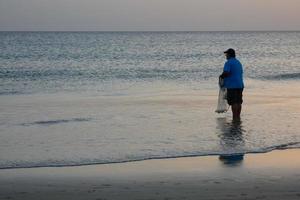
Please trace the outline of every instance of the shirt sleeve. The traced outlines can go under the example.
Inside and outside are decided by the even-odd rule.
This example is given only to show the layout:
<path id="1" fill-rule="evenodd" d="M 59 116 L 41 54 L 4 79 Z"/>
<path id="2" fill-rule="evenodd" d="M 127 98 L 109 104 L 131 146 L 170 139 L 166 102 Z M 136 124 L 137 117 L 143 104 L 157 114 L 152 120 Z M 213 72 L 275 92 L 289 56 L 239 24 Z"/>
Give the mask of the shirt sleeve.
<path id="1" fill-rule="evenodd" d="M 230 63 L 228 61 L 224 64 L 224 68 L 223 71 L 226 72 L 230 72 L 231 66 L 230 68 Z"/>

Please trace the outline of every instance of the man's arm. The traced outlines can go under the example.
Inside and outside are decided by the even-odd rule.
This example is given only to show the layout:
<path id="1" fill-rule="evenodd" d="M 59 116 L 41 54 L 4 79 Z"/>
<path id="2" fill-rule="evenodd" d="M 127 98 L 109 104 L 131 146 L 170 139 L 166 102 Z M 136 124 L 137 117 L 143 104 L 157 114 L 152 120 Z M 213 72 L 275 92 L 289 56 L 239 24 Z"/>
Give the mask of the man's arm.
<path id="1" fill-rule="evenodd" d="M 229 61 L 228 61 L 224 64 L 223 73 L 218 77 L 222 79 L 223 79 L 229 76 L 230 76 L 231 66 Z"/>

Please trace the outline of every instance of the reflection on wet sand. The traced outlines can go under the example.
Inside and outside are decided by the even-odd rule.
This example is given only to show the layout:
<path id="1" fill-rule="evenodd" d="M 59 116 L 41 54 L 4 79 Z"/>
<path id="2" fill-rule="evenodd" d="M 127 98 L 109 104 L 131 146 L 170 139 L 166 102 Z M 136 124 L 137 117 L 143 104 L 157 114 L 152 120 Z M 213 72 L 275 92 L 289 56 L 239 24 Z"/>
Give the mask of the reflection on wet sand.
<path id="1" fill-rule="evenodd" d="M 243 132 L 244 133 L 245 132 L 242 125 L 242 121 L 240 120 L 233 120 L 230 122 L 227 121 L 227 118 L 217 118 L 217 126 L 218 134 L 220 138 L 220 144 L 225 150 L 236 149 L 236 148 L 244 146 Z M 219 156 L 219 160 L 225 165 L 234 166 L 238 166 L 242 164 L 244 158 L 244 154 L 230 154 L 226 155 L 221 155 Z"/>
<path id="2" fill-rule="evenodd" d="M 234 155 L 221 155 L 219 156 L 219 160 L 225 165 L 233 166 L 237 166 L 241 164 L 244 158 L 244 154 L 238 154 Z"/>

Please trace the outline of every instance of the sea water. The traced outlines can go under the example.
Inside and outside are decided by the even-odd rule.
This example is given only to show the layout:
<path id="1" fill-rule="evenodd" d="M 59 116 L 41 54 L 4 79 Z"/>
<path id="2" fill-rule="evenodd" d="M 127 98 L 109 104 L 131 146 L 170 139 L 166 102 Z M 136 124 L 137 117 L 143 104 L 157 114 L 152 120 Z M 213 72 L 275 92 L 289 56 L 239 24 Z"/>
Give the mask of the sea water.
<path id="1" fill-rule="evenodd" d="M 264 152 L 280 148 L 300 148 L 300 131 L 299 127 L 300 115 L 300 32 L 0 32 L 0 168 L 40 167 L 45 166 L 63 166 L 121 162 L 158 158 L 189 156 L 243 154 L 254 152 Z M 232 122 L 230 109 L 226 114 L 215 113 L 218 97 L 218 77 L 222 71 L 225 60 L 223 53 L 227 48 L 235 48 L 239 59 L 244 67 L 245 90 L 241 122 Z"/>

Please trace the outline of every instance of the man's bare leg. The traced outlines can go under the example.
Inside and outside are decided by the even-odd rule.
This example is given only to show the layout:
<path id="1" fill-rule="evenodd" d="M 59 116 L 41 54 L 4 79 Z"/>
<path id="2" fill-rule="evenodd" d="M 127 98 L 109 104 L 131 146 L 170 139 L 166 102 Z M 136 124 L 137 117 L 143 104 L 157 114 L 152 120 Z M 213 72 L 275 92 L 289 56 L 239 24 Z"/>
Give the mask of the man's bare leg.
<path id="1" fill-rule="evenodd" d="M 240 120 L 240 117 L 242 106 L 241 104 L 234 104 L 230 107 L 232 108 L 233 120 Z"/>

